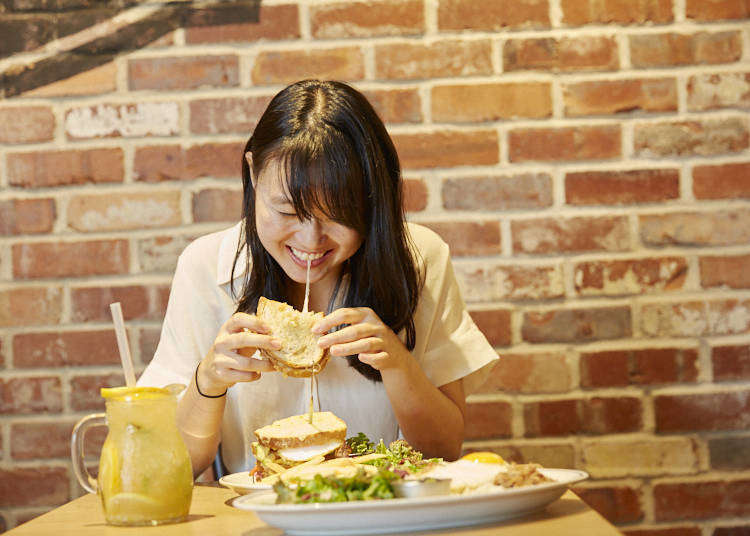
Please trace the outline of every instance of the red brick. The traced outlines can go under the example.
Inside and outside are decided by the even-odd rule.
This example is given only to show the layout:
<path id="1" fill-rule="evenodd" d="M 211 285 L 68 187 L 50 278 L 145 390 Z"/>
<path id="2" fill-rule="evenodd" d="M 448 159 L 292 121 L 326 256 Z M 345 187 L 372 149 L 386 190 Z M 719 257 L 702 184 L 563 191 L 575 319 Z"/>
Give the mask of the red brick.
<path id="1" fill-rule="evenodd" d="M 501 253 L 500 221 L 490 221 L 478 222 L 474 221 L 464 222 L 453 222 L 423 222 L 421 223 L 434 231 L 442 237 L 450 247 L 451 255 L 455 257 L 462 256 L 473 256 L 496 255 Z"/>
<path id="2" fill-rule="evenodd" d="M 424 168 L 447 167 L 474 165 L 492 165 L 499 162 L 499 142 L 497 131 L 491 130 L 453 131 L 443 129 L 430 133 L 406 134 L 396 134 L 392 136 L 403 168 Z"/>
<path id="3" fill-rule="evenodd" d="M 550 27 L 548 0 L 516 0 L 511 9 L 501 3 L 490 2 L 484 3 L 478 3 L 472 0 L 440 0 L 438 7 L 438 31 L 465 30 L 498 31 L 508 28 L 518 29 L 545 28 Z"/>
<path id="4" fill-rule="evenodd" d="M 715 33 L 701 32 L 690 34 L 667 33 L 635 35 L 629 36 L 631 61 L 633 66 L 637 68 L 652 67 L 662 67 L 701 64 L 714 64 L 738 61 L 741 57 L 742 47 L 742 40 L 740 31 L 728 31 Z"/>
<path id="5" fill-rule="evenodd" d="M 582 401 L 582 412 L 583 432 L 597 434 L 606 434 L 632 432 L 640 431 L 643 425 L 642 410 L 642 404 L 640 398 L 621 396 L 623 397 L 595 397 Z"/>
<path id="6" fill-rule="evenodd" d="M 621 130 L 618 125 L 608 125 L 604 126 L 550 128 L 524 128 L 511 130 L 508 135 L 509 155 L 511 162 L 541 161 L 564 161 L 609 159 L 621 156 L 622 151 Z"/>
<path id="7" fill-rule="evenodd" d="M 742 334 L 750 332 L 750 301 L 746 300 L 727 299 L 710 300 L 706 299 L 699 301 L 673 302 L 645 304 L 641 306 L 641 330 L 647 336 L 670 337 L 693 337 L 703 335 L 721 335 Z"/>
<path id="8" fill-rule="evenodd" d="M 713 21 L 725 19 L 745 19 L 750 17 L 750 4 L 745 0 L 686 0 L 686 17 L 689 19 L 694 19 L 698 21 Z"/>
<path id="9" fill-rule="evenodd" d="M 176 235 L 170 236 L 161 236 L 157 235 L 147 237 L 136 241 L 136 247 L 140 264 L 140 272 L 147 273 L 159 272 L 168 274 L 171 276 L 174 272 L 179 255 L 189 243 L 197 237 Z"/>
<path id="10" fill-rule="evenodd" d="M 100 394 L 100 389 L 104 387 L 124 386 L 124 378 L 122 372 L 105 375 L 75 376 L 70 379 L 70 403 L 72 411 L 90 411 L 88 410 L 100 411 L 104 411 L 104 400 Z"/>
<path id="11" fill-rule="evenodd" d="M 718 212 L 680 212 L 639 216 L 640 238 L 643 243 L 649 246 L 681 245 L 686 246 L 716 246 L 740 244 L 747 244 L 750 240 L 750 211 L 726 209 Z"/>
<path id="12" fill-rule="evenodd" d="M 720 346 L 712 348 L 712 352 L 711 356 L 712 362 L 713 377 L 714 381 L 743 381 L 750 380 L 750 347 L 746 345 L 732 345 L 728 346 Z"/>
<path id="13" fill-rule="evenodd" d="M 683 395 L 660 395 L 654 397 L 654 403 L 656 430 L 660 432 L 681 432 L 721 430 L 746 430 L 750 424 L 750 391 L 742 391 L 707 393 Z"/>
<path id="14" fill-rule="evenodd" d="M 629 307 L 614 307 L 594 307 L 586 309 L 560 309 L 541 312 L 527 312 L 523 314 L 522 331 L 522 337 L 524 341 L 535 343 L 568 342 L 574 343 L 630 337 L 632 333 L 631 320 L 631 313 Z"/>
<path id="15" fill-rule="evenodd" d="M 503 49 L 503 67 L 505 71 L 532 70 L 541 70 L 551 72 L 602 71 L 618 70 L 619 66 L 618 46 L 615 38 L 602 36 L 585 37 L 553 38 L 509 39 L 505 42 Z"/>
<path id="16" fill-rule="evenodd" d="M 81 277 L 93 275 L 118 274 L 128 273 L 129 265 L 129 254 L 127 240 L 94 240 L 82 242 L 55 242 L 24 244 L 16 244 L 12 246 L 13 264 L 13 273 L 15 278 L 22 279 L 57 277 Z M 55 263 L 49 260 L 55 258 Z"/>
<path id="17" fill-rule="evenodd" d="M 552 436 L 557 436 L 575 434 L 580 432 L 582 427 L 580 411 L 580 401 L 573 399 L 566 400 L 548 400 L 523 404 L 523 411 L 525 426 L 525 437 Z"/>
<path id="18" fill-rule="evenodd" d="M 238 190 L 231 190 L 225 189 L 211 188 L 202 190 L 193 194 L 192 203 L 193 221 L 197 223 L 210 222 L 235 222 L 240 219 L 242 212 L 242 192 Z"/>
<path id="19" fill-rule="evenodd" d="M 45 151 L 25 153 L 12 153 L 7 156 L 7 174 L 10 185 L 31 188 L 62 186 L 89 183 L 100 183 L 123 182 L 124 174 L 123 153 L 121 149 L 92 149 L 84 150 Z"/>
<path id="20" fill-rule="evenodd" d="M 317 49 L 308 48 L 301 50 L 266 51 L 259 52 L 251 73 L 253 85 L 262 85 L 287 84 L 302 79 L 311 78 L 349 80 L 348 81 L 364 79 L 364 57 L 362 51 L 356 47 L 348 47 Z"/>
<path id="21" fill-rule="evenodd" d="M 693 527 L 660 528 L 640 529 L 624 529 L 623 534 L 630 536 L 701 536 L 702 532 L 699 527 L 691 526 Z"/>
<path id="22" fill-rule="evenodd" d="M 637 156 L 649 157 L 709 155 L 738 152 L 748 149 L 749 143 L 748 127 L 745 119 L 737 117 L 714 120 L 667 122 L 644 124 L 636 124 L 634 130 L 634 149 Z"/>
<path id="23" fill-rule="evenodd" d="M 552 179 L 548 173 L 534 173 L 506 176 L 494 176 L 447 179 L 443 181 L 441 190 L 443 207 L 448 210 L 486 210 L 493 211 L 550 207 L 553 201 Z"/>
<path id="24" fill-rule="evenodd" d="M 688 80 L 687 87 L 687 105 L 689 111 L 699 111 L 726 108 L 750 108 L 750 73 L 709 73 L 691 76 Z"/>
<path id="25" fill-rule="evenodd" d="M 750 468 L 750 437 L 746 436 L 738 437 L 733 437 L 722 437 L 712 438 L 708 440 L 710 464 L 710 468 L 716 470 L 726 470 L 730 471 L 739 470 L 745 470 Z"/>
<path id="26" fill-rule="evenodd" d="M 524 418 L 526 425 L 526 437 L 567 435 L 580 433 L 605 434 L 631 432 L 640 430 L 642 426 L 641 403 L 639 399 L 631 397 L 595 397 L 587 400 L 566 399 L 562 400 L 548 400 L 524 404 Z"/>
<path id="27" fill-rule="evenodd" d="M 96 95 L 115 92 L 117 88 L 117 67 L 113 61 L 64 79 L 56 81 L 32 90 L 24 92 L 24 96 L 49 98 L 50 97 L 74 97 L 86 95 Z"/>
<path id="28" fill-rule="evenodd" d="M 601 486 L 603 487 L 574 487 L 574 492 L 585 502 L 611 523 L 618 524 L 638 521 L 643 519 L 644 515 L 641 505 L 641 494 L 639 490 L 632 487 Z"/>
<path id="29" fill-rule="evenodd" d="M 654 508 L 654 516 L 657 521 L 697 519 L 703 519 L 719 517 L 732 517 L 747 516 L 750 512 L 750 480 L 731 480 L 722 482 L 714 481 L 701 481 L 655 484 L 653 488 Z"/>
<path id="30" fill-rule="evenodd" d="M 577 217 L 560 219 L 544 218 L 511 221 L 511 230 L 513 238 L 513 251 L 518 253 L 545 254 L 565 252 L 592 251 L 623 251 L 630 248 L 630 234 L 627 218 L 616 216 L 611 217 Z"/>
<path id="31" fill-rule="evenodd" d="M 644 2 L 633 2 L 629 0 L 607 0 L 603 1 L 587 0 L 562 0 L 561 4 L 562 10 L 562 19 L 564 24 L 573 25 L 583 25 L 592 23 L 609 24 L 613 23 L 626 24 L 665 23 L 673 21 L 672 0 L 648 0 Z"/>
<path id="32" fill-rule="evenodd" d="M 254 129 L 260 117 L 270 101 L 271 96 L 251 96 L 249 97 L 237 97 L 198 99 L 190 102 L 190 132 L 197 134 L 214 134 L 237 133 L 249 135 Z"/>
<path id="33" fill-rule="evenodd" d="M 399 88 L 395 89 L 391 89 L 364 91 L 362 92 L 376 111 L 378 115 L 384 123 L 420 123 L 423 119 L 421 109 L 421 100 L 417 88 Z"/>
<path id="34" fill-rule="evenodd" d="M 697 166 L 693 168 L 693 193 L 697 199 L 725 199 L 750 198 L 750 163 L 734 163 L 730 164 Z"/>
<path id="35" fill-rule="evenodd" d="M 64 467 L 28 467 L 21 468 L 0 469 L 0 495 L 3 508 L 12 507 L 58 506 L 70 500 L 68 469 Z"/>
<path id="36" fill-rule="evenodd" d="M 161 329 L 156 329 L 142 328 L 140 331 L 139 344 L 138 349 L 140 356 L 140 361 L 143 365 L 147 365 L 152 359 L 157 347 L 161 334 Z"/>
<path id="37" fill-rule="evenodd" d="M 188 26 L 185 30 L 185 40 L 187 44 L 254 42 L 262 40 L 273 40 L 296 39 L 300 37 L 299 20 L 299 9 L 297 5 L 286 5 L 268 6 L 260 4 L 257 21 L 237 23 Z M 230 8 L 237 8 L 230 5 Z"/>
<path id="38" fill-rule="evenodd" d="M 470 316 L 480 330 L 485 336 L 490 344 L 495 347 L 500 346 L 506 346 L 510 345 L 512 340 L 511 329 L 511 321 L 512 311 L 508 309 L 492 309 L 490 310 L 470 311 Z"/>
<path id="39" fill-rule="evenodd" d="M 465 425 L 465 439 L 482 439 L 504 437 L 509 437 L 511 433 L 512 409 L 510 403 L 499 401 L 497 402 L 470 402 L 467 404 Z"/>
<path id="40" fill-rule="evenodd" d="M 97 232 L 116 231 L 163 227 L 177 227 L 182 224 L 181 201 L 181 192 L 177 189 L 170 191 L 149 191 L 114 194 L 108 193 L 77 195 L 71 196 L 67 209 L 68 228 L 81 232 Z"/>
<path id="41" fill-rule="evenodd" d="M 73 331 L 30 333 L 24 333 L 13 336 L 14 367 L 19 368 L 82 366 L 110 364 L 119 364 L 120 360 L 117 352 L 117 344 L 113 329 L 109 329 L 101 331 Z"/>
<path id="42" fill-rule="evenodd" d="M 15 460 L 23 460 L 51 458 L 64 458 L 69 459 L 71 455 L 70 446 L 71 435 L 73 428 L 73 423 L 49 422 L 27 422 L 11 425 L 11 436 L 10 447 L 11 457 Z"/>
<path id="43" fill-rule="evenodd" d="M 60 379 L 56 377 L 15 377 L 17 378 L 0 379 L 0 414 L 32 414 L 46 412 L 59 414 L 62 410 L 62 389 Z"/>
<path id="44" fill-rule="evenodd" d="M 55 119 L 50 107 L 44 106 L 15 106 L 0 108 L 0 144 L 11 144 L 36 143 L 53 140 L 55 125 Z"/>
<path id="45" fill-rule="evenodd" d="M 421 179 L 405 179 L 403 182 L 403 202 L 404 210 L 408 212 L 419 212 L 426 209 L 428 201 L 428 190 L 425 181 Z"/>
<path id="46" fill-rule="evenodd" d="M 591 352 L 583 352 L 580 357 L 580 374 L 582 387 L 612 387 L 632 385 L 647 385 L 697 381 L 697 351 L 693 349 L 665 348 L 649 348 L 651 349 Z"/>
<path id="47" fill-rule="evenodd" d="M 472 76 L 492 74 L 491 45 L 489 40 L 456 41 L 441 40 L 430 44 L 414 44 L 406 43 L 375 45 L 375 70 L 377 79 L 417 79 Z"/>
<path id="48" fill-rule="evenodd" d="M 466 265 L 458 263 L 454 268 L 462 289 L 464 299 L 468 302 L 487 302 L 503 300 L 532 300 L 558 298 L 563 297 L 565 293 L 561 267 L 557 265 L 513 265 L 499 264 L 493 265 L 485 262 Z"/>
<path id="49" fill-rule="evenodd" d="M 525 82 L 508 83 L 457 85 L 441 85 L 433 87 L 431 92 L 432 118 L 434 122 L 478 122 L 517 118 L 547 118 L 552 116 L 552 107 L 551 84 L 544 82 Z"/>
<path id="50" fill-rule="evenodd" d="M 614 205 L 648 203 L 655 203 L 679 198 L 679 171 L 675 169 L 638 169 L 640 170 L 572 172 L 565 175 L 565 187 L 566 203 L 570 205 Z"/>
<path id="51" fill-rule="evenodd" d="M 580 295 L 617 295 L 640 294 L 654 292 L 674 291 L 683 289 L 688 270 L 687 259 L 680 257 L 638 259 L 607 261 L 602 260 L 577 263 L 573 265 L 575 290 Z"/>
<path id="52" fill-rule="evenodd" d="M 236 143 L 207 143 L 193 146 L 183 150 L 180 146 L 156 146 L 140 147 L 136 149 L 134 161 L 134 176 L 135 180 L 147 182 L 156 182 L 176 180 L 192 180 L 205 176 L 221 178 L 239 178 L 241 174 L 241 166 L 244 144 Z"/>
<path id="53" fill-rule="evenodd" d="M 173 136 L 180 133 L 180 110 L 177 102 L 143 102 L 141 103 L 121 103 L 113 104 L 105 103 L 94 106 L 75 107 L 68 110 L 65 116 L 65 132 L 68 139 L 73 140 L 122 137 L 137 138 L 151 136 Z"/>
<path id="54" fill-rule="evenodd" d="M 375 0 L 377 1 L 350 3 L 346 2 L 310 6 L 310 22 L 312 37 L 319 39 L 333 39 L 355 37 L 367 38 L 371 37 L 388 36 L 418 35 L 424 33 L 424 5 L 422 0 Z"/>
<path id="55" fill-rule="evenodd" d="M 677 111 L 677 84 L 675 78 L 643 78 L 606 81 L 591 81 L 563 84 L 563 98 L 565 115 L 572 117 L 590 115 L 607 115 L 637 111 L 650 112 Z"/>
<path id="56" fill-rule="evenodd" d="M 62 318 L 62 305 L 63 299 L 61 286 L 46 285 L 42 287 L 34 287 L 14 288 L 0 291 L 0 327 L 14 327 L 56 324 L 60 323 Z"/>
<path id="57" fill-rule="evenodd" d="M 158 293 L 162 288 L 169 288 L 156 285 L 147 285 L 141 286 L 132 285 L 128 286 L 92 287 L 71 288 L 71 321 L 76 322 L 111 322 L 111 312 L 108 305 L 115 302 L 121 302 L 124 320 L 158 320 L 162 318 L 162 311 L 156 306 L 159 302 Z"/>
<path id="58" fill-rule="evenodd" d="M 49 233 L 52 229 L 56 219 L 56 208 L 54 199 L 48 198 L 37 198 L 33 199 L 18 199 L 0 200 L 0 213 L 3 217 L 0 221 L 0 236 L 31 234 Z"/>
<path id="59" fill-rule="evenodd" d="M 717 527 L 712 531 L 712 536 L 746 536 L 750 535 L 750 526 L 744 525 Z"/>
<path id="60" fill-rule="evenodd" d="M 235 87 L 239 85 L 239 63 L 237 55 L 209 55 L 129 59 L 128 64 L 128 87 L 131 91 L 140 90 L 173 90 L 196 89 L 202 87 Z"/>
<path id="61" fill-rule="evenodd" d="M 571 372 L 565 353 L 540 353 L 536 354 L 508 353 L 502 352 L 500 358 L 492 370 L 491 374 L 476 392 L 480 393 L 510 392 L 535 394 L 540 393 L 567 392 L 572 388 L 573 382 Z"/>
<path id="62" fill-rule="evenodd" d="M 185 172 L 187 177 L 192 178 L 206 177 L 221 178 L 241 178 L 241 164 L 244 158 L 244 141 L 234 143 L 205 143 L 189 147 L 185 153 Z"/>
<path id="63" fill-rule="evenodd" d="M 737 256 L 727 256 L 721 257 L 713 256 L 699 257 L 702 288 L 720 287 L 739 288 L 750 288 L 750 271 L 747 269 L 750 264 L 750 255 L 741 255 Z"/>

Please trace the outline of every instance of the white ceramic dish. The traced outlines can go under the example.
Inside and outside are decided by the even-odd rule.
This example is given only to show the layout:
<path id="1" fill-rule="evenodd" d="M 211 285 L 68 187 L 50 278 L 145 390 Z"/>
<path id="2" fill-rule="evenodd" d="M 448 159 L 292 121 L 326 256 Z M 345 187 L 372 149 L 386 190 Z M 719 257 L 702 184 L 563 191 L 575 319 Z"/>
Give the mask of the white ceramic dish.
<path id="1" fill-rule="evenodd" d="M 470 495 L 456 495 L 338 503 L 288 504 L 273 504 L 275 493 L 269 492 L 240 496 L 230 503 L 236 508 L 255 512 L 261 520 L 269 525 L 282 529 L 290 535 L 313 536 L 356 534 L 369 534 L 417 531 L 491 523 L 523 515 L 540 510 L 559 498 L 570 486 L 588 478 L 584 471 L 546 468 L 539 470 L 554 482 L 509 489 L 499 488 L 490 492 Z"/>
<path id="2" fill-rule="evenodd" d="M 248 471 L 226 475 L 219 479 L 219 484 L 232 490 L 239 495 L 244 495 L 262 491 L 266 492 L 271 490 L 272 486 L 265 484 L 255 483 L 249 473 Z"/>

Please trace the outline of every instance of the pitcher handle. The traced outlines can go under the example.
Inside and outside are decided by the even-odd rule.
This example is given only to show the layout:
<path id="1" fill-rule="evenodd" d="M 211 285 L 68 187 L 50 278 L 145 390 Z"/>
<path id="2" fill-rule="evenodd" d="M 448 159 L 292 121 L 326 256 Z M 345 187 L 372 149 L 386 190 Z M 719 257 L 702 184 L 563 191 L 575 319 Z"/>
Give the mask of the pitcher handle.
<path id="1" fill-rule="evenodd" d="M 74 472 L 80 484 L 87 492 L 96 494 L 98 487 L 97 480 L 92 477 L 85 466 L 84 459 L 84 441 L 85 435 L 88 429 L 93 426 L 106 426 L 105 413 L 98 413 L 83 417 L 74 427 L 71 438 L 71 455 Z"/>

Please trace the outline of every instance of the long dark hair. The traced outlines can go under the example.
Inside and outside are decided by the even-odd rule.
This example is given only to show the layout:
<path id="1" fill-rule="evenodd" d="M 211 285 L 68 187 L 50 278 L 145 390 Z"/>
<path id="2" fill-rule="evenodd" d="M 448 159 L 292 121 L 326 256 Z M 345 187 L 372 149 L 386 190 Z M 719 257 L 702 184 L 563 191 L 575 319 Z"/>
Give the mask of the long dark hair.
<path id="1" fill-rule="evenodd" d="M 256 230 L 255 213 L 255 189 L 252 181 L 271 159 L 278 161 L 290 200 L 301 221 L 321 214 L 356 231 L 364 238 L 361 246 L 346 262 L 329 305 L 330 310 L 340 288 L 342 277 L 347 273 L 350 279 L 341 305 L 345 307 L 366 306 L 372 308 L 384 323 L 397 333 L 404 328 L 408 350 L 414 349 L 416 336 L 413 318 L 423 281 L 407 234 L 402 201 L 402 183 L 398 156 L 384 125 L 368 101 L 360 92 L 341 82 L 306 80 L 290 85 L 273 97 L 244 149 L 252 155 L 252 171 L 243 153 L 242 161 L 244 234 L 239 243 L 231 278 L 247 244 L 249 252 L 242 292 L 236 311 L 254 313 L 260 296 L 281 301 L 289 301 L 286 273 L 261 244 Z M 349 364 L 371 380 L 382 381 L 380 372 L 349 355 Z"/>

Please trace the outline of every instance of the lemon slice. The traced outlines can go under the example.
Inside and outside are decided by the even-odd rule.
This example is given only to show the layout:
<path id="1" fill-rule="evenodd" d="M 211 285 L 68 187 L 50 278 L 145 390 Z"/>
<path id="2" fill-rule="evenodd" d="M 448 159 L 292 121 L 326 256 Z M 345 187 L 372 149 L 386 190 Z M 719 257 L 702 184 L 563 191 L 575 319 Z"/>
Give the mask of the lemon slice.
<path id="1" fill-rule="evenodd" d="M 130 516 L 147 517 L 159 514 L 166 506 L 163 502 L 157 500 L 150 496 L 138 493 L 128 492 L 122 492 L 110 498 L 107 503 L 107 512 L 111 515 L 122 517 Z"/>
<path id="2" fill-rule="evenodd" d="M 506 463 L 503 458 L 499 455 L 493 452 L 484 451 L 474 452 L 467 454 L 460 459 L 470 461 L 477 463 L 500 464 L 504 464 Z"/>
<path id="3" fill-rule="evenodd" d="M 166 389 L 153 387 L 116 387 L 112 388 L 100 388 L 100 394 L 103 398 L 108 399 L 122 400 L 131 399 L 148 399 L 159 398 L 170 395 L 170 391 Z"/>

